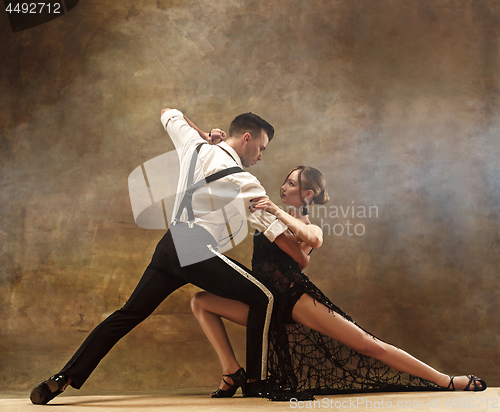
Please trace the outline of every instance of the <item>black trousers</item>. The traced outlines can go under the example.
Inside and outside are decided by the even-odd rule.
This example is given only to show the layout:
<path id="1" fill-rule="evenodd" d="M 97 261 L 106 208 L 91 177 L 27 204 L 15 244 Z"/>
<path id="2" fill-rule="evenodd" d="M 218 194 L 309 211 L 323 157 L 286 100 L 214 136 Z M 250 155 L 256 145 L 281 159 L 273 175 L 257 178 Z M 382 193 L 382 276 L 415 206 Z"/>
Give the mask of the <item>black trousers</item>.
<path id="1" fill-rule="evenodd" d="M 209 258 L 185 267 L 180 266 L 170 229 L 157 245 L 151 261 L 134 291 L 124 306 L 112 314 L 93 330 L 74 355 L 61 371 L 71 378 L 73 387 L 79 389 L 84 383 L 100 361 L 119 340 L 150 315 L 163 300 L 173 292 L 187 283 L 191 283 L 216 295 L 241 301 L 250 307 L 247 324 L 247 373 L 249 378 L 258 379 L 264 378 L 267 371 L 267 335 L 274 298 L 267 288 L 254 279 L 250 271 L 238 263 L 209 250 L 207 244 L 214 244 L 212 236 L 204 229 L 195 225 L 192 229 L 184 224 L 177 224 L 175 233 L 177 246 L 184 244 L 190 248 L 190 252 Z M 179 236 L 183 238 L 181 243 L 177 242 Z"/>

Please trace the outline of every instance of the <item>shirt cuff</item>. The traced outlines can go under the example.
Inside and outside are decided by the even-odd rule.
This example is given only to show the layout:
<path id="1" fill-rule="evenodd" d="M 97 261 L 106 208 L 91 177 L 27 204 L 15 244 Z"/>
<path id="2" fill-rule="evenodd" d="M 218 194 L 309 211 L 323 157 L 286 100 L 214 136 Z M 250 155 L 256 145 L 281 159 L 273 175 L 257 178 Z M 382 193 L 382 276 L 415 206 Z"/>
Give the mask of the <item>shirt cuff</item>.
<path id="1" fill-rule="evenodd" d="M 161 122 L 164 128 L 166 128 L 166 124 L 168 123 L 168 120 L 172 118 L 177 116 L 183 118 L 183 113 L 176 109 L 171 109 L 166 111 L 161 116 Z"/>
<path id="2" fill-rule="evenodd" d="M 264 234 L 268 239 L 269 241 L 274 242 L 275 239 L 280 235 L 287 230 L 287 226 L 279 220 L 277 219 L 265 230 Z"/>

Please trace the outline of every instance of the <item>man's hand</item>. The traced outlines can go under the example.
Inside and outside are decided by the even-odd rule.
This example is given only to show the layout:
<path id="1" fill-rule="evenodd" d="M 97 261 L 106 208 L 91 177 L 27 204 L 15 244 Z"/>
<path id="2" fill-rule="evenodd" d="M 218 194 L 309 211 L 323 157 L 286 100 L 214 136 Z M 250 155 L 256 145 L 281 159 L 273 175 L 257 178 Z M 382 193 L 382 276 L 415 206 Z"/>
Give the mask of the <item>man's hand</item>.
<path id="1" fill-rule="evenodd" d="M 161 111 L 161 115 L 160 115 L 161 117 L 164 113 L 165 112 L 172 109 L 168 108 L 166 108 Z"/>
<path id="2" fill-rule="evenodd" d="M 216 128 L 217 129 L 212 129 L 211 132 L 206 135 L 206 139 L 209 144 L 214 145 L 218 144 L 226 139 L 226 134 L 223 130 Z"/>

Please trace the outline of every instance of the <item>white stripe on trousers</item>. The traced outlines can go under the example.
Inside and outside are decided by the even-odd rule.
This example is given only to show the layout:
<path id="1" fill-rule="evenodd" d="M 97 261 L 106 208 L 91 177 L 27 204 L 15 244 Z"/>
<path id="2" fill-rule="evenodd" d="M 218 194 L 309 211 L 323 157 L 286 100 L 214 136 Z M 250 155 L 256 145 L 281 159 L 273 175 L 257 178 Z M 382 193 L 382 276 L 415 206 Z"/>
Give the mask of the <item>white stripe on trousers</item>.
<path id="1" fill-rule="evenodd" d="M 268 334 L 274 302 L 274 297 L 270 291 L 258 280 L 239 266 L 237 265 L 225 256 L 213 249 L 211 245 L 207 245 L 209 250 L 247 279 L 257 286 L 265 293 L 268 298 L 268 303 L 263 333 L 262 350 L 261 380 L 267 379 L 267 364 L 268 342 Z"/>

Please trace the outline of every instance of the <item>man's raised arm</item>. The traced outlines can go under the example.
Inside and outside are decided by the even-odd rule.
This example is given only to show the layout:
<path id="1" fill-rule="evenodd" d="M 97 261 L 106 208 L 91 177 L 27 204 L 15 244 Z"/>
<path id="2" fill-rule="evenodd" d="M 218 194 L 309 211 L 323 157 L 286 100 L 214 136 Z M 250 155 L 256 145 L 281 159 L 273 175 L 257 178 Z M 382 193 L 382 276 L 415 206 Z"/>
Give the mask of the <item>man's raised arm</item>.
<path id="1" fill-rule="evenodd" d="M 183 117 L 186 122 L 191 127 L 197 132 L 199 136 L 210 144 L 214 145 L 219 143 L 225 140 L 226 134 L 223 130 L 216 128 L 212 129 L 209 133 L 205 132 L 198 127 L 183 113 Z M 164 113 L 173 109 L 166 108 L 161 111 L 161 116 L 162 118 Z"/>

